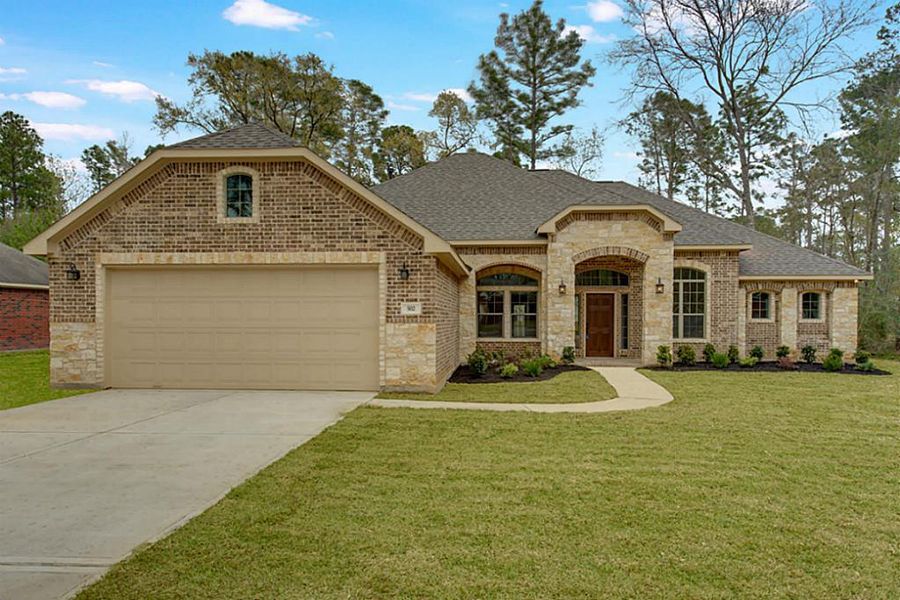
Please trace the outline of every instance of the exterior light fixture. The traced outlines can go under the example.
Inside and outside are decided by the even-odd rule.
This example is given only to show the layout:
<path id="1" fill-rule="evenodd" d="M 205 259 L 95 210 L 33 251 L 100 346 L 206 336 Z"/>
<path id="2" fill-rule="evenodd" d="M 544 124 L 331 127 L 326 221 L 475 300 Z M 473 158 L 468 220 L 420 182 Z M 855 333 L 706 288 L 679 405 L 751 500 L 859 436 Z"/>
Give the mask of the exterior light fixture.
<path id="1" fill-rule="evenodd" d="M 565 283 L 561 280 L 559 284 L 559 294 L 561 295 L 565 295 L 567 290 L 567 287 Z"/>
<path id="2" fill-rule="evenodd" d="M 75 263 L 69 263 L 68 267 L 66 271 L 66 279 L 70 281 L 76 281 L 80 279 L 80 272 L 74 264 Z"/>
<path id="3" fill-rule="evenodd" d="M 656 291 L 657 294 L 661 294 L 664 293 L 665 287 L 664 283 L 662 281 L 659 277 L 655 287 Z"/>
<path id="4" fill-rule="evenodd" d="M 405 281 L 409 279 L 410 275 L 410 271 L 406 263 L 405 263 L 400 267 L 399 271 L 399 276 L 401 280 Z"/>

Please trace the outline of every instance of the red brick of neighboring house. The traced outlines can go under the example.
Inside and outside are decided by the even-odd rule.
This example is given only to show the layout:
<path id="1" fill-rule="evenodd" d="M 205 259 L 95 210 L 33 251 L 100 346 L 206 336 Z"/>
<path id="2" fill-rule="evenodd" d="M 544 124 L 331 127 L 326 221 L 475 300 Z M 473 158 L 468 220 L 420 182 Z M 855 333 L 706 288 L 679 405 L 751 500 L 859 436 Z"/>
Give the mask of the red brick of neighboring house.
<path id="1" fill-rule="evenodd" d="M 48 271 L 46 263 L 26 255 L 11 247 L 0 243 L 0 352 L 45 348 L 49 347 L 49 308 Z"/>
<path id="2" fill-rule="evenodd" d="M 0 288 L 0 351 L 21 350 L 43 348 L 49 347 L 49 295 L 47 290 L 39 289 Z"/>

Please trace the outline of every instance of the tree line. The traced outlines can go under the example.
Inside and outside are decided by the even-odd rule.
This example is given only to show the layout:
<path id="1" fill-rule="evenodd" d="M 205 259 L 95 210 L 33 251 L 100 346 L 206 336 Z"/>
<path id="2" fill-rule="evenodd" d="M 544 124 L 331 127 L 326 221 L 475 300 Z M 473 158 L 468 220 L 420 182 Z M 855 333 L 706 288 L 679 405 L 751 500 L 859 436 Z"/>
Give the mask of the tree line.
<path id="1" fill-rule="evenodd" d="M 638 145 L 640 186 L 874 272 L 877 280 L 863 290 L 861 316 L 864 345 L 880 350 L 894 343 L 900 323 L 897 241 L 900 68 L 898 54 L 898 4 L 884 16 L 876 50 L 853 61 L 845 44 L 872 22 L 871 8 L 854 0 L 781 0 L 777 3 L 736 0 L 626 0 L 624 22 L 634 34 L 618 42 L 606 59 L 632 73 L 625 99 L 633 109 L 618 124 Z M 441 91 L 429 112 L 437 127 L 423 132 L 403 124 L 388 125 L 385 101 L 364 81 L 339 77 L 332 65 L 313 53 L 300 54 L 206 51 L 188 56 L 190 98 L 181 103 L 159 96 L 153 123 L 162 136 L 184 129 L 211 133 L 246 123 L 259 122 L 292 137 L 367 186 L 400 176 L 433 160 L 479 148 L 528 169 L 551 165 L 590 178 L 598 173 L 605 137 L 598 125 L 582 132 L 566 120 L 572 109 L 581 105 L 580 92 L 592 85 L 597 69 L 585 55 L 584 40 L 562 19 L 552 20 L 539 0 L 518 14 L 501 14 L 492 48 L 478 58 L 475 77 L 464 92 Z M 21 116 L 5 113 L 0 130 L 0 239 L 21 239 L 88 193 L 99 190 L 138 161 L 127 136 L 85 149 L 81 158 L 87 176 L 71 173 L 71 165 L 42 153 L 40 139 Z M 808 125 L 831 110 L 841 116 L 840 134 L 812 141 Z M 799 92 L 836 76 L 850 79 L 835 101 Z M 764 207 L 773 192 L 783 200 L 778 209 Z"/>

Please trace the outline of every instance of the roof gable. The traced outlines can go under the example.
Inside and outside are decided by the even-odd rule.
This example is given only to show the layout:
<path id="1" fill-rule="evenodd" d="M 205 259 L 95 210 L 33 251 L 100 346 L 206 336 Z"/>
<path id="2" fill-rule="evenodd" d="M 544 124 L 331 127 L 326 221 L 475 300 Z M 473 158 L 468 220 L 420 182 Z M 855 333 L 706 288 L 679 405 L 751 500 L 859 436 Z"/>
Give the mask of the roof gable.
<path id="1" fill-rule="evenodd" d="M 286 134 L 279 132 L 257 123 L 253 123 L 238 126 L 227 130 L 189 139 L 166 147 L 171 149 L 178 148 L 238 149 L 259 148 L 286 148 L 299 147 L 301 144 Z"/>

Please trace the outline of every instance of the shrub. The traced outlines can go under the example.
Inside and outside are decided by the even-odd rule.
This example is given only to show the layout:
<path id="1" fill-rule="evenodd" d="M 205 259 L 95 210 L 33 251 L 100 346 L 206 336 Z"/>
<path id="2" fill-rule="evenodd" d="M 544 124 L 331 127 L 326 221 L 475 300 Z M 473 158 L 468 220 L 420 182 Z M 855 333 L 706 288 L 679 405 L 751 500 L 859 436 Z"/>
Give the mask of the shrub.
<path id="1" fill-rule="evenodd" d="M 856 370 L 867 372 L 872 371 L 875 367 L 874 363 L 870 360 L 860 363 L 858 362 L 856 366 Z"/>
<path id="2" fill-rule="evenodd" d="M 757 345 L 752 348 L 748 354 L 750 357 L 754 357 L 758 361 L 762 360 L 764 355 L 764 351 L 762 347 Z"/>
<path id="3" fill-rule="evenodd" d="M 787 345 L 782 345 L 777 347 L 776 352 L 776 357 L 780 359 L 781 358 L 789 357 L 791 350 Z"/>
<path id="4" fill-rule="evenodd" d="M 723 369 L 727 367 L 729 363 L 729 358 L 727 354 L 723 353 L 713 353 L 711 356 L 710 361 L 715 368 L 719 369 Z"/>
<path id="5" fill-rule="evenodd" d="M 736 345 L 730 345 L 727 351 L 727 356 L 730 364 L 734 364 L 738 362 L 739 358 L 739 351 Z"/>
<path id="6" fill-rule="evenodd" d="M 715 353 L 716 355 L 716 350 L 714 345 L 708 342 L 704 347 L 702 353 L 705 362 L 712 362 L 712 358 Z"/>
<path id="7" fill-rule="evenodd" d="M 525 374 L 531 377 L 537 377 L 543 372 L 543 363 L 540 357 L 526 360 L 521 363 L 521 367 Z"/>
<path id="8" fill-rule="evenodd" d="M 816 357 L 816 347 L 809 345 L 805 345 L 801 350 L 801 355 L 804 361 L 808 364 L 814 364 Z"/>
<path id="9" fill-rule="evenodd" d="M 838 348 L 832 348 L 829 352 L 829 356 L 836 356 L 840 358 L 843 358 L 844 354 L 844 352 Z"/>
<path id="10" fill-rule="evenodd" d="M 854 356 L 855 362 L 859 365 L 867 363 L 871 361 L 871 354 L 864 350 L 857 350 Z"/>
<path id="11" fill-rule="evenodd" d="M 783 356 L 779 356 L 777 360 L 778 367 L 784 370 L 794 370 L 797 368 L 794 359 L 788 355 Z"/>
<path id="12" fill-rule="evenodd" d="M 574 363 L 575 359 L 575 348 L 571 346 L 567 346 L 563 348 L 562 357 L 562 362 L 565 364 L 570 364 Z"/>
<path id="13" fill-rule="evenodd" d="M 487 372 L 489 365 L 489 360 L 487 355 L 480 349 L 477 349 L 467 357 L 467 363 L 474 375 L 481 376 Z"/>
<path id="14" fill-rule="evenodd" d="M 550 356 L 545 354 L 533 359 L 538 361 L 542 369 L 550 369 L 555 368 L 558 366 L 557 362 Z"/>
<path id="15" fill-rule="evenodd" d="M 519 371 L 519 367 L 514 363 L 507 363 L 501 368 L 500 372 L 500 376 L 507 379 L 512 377 L 516 375 Z"/>
<path id="16" fill-rule="evenodd" d="M 759 360 L 756 356 L 749 356 L 743 359 L 739 362 L 741 368 L 752 368 L 758 364 Z"/>
<path id="17" fill-rule="evenodd" d="M 842 371 L 843 367 L 843 363 L 842 352 L 835 353 L 834 350 L 823 360 L 822 365 L 824 370 L 832 372 Z"/>
<path id="18" fill-rule="evenodd" d="M 676 354 L 679 364 L 685 366 L 693 366 L 696 362 L 696 354 L 694 348 L 691 346 L 683 345 L 677 347 Z"/>
<path id="19" fill-rule="evenodd" d="M 660 345 L 657 350 L 656 359 L 658 364 L 663 367 L 669 367 L 672 363 L 672 357 L 671 352 L 669 346 L 665 345 Z"/>
<path id="20" fill-rule="evenodd" d="M 506 362 L 503 351 L 495 351 L 486 354 L 487 359 L 489 368 L 498 368 Z"/>

